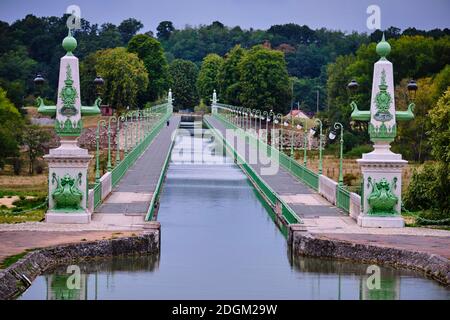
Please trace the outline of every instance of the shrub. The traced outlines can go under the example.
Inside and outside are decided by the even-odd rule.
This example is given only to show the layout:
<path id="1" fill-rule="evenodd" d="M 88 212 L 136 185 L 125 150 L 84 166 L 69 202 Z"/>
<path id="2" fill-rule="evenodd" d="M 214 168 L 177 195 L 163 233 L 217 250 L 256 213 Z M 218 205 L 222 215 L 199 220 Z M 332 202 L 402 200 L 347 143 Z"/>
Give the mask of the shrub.
<path id="1" fill-rule="evenodd" d="M 350 173 L 348 173 L 343 176 L 343 180 L 344 184 L 348 186 L 352 185 L 353 180 L 356 180 L 357 178 L 354 174 Z"/>
<path id="2" fill-rule="evenodd" d="M 413 211 L 424 210 L 422 211 L 430 210 L 441 214 L 445 217 L 450 217 L 450 198 L 448 195 L 448 191 L 450 188 L 450 175 L 448 171 L 449 165 L 441 162 L 435 163 L 428 162 L 423 165 L 420 171 L 415 170 L 411 178 L 409 186 L 404 197 L 404 204 L 407 209 Z"/>
<path id="3" fill-rule="evenodd" d="M 372 151 L 373 151 L 373 149 L 372 145 L 360 145 L 353 148 L 345 154 L 345 157 L 352 158 L 361 158 L 363 153 L 368 153 Z"/>

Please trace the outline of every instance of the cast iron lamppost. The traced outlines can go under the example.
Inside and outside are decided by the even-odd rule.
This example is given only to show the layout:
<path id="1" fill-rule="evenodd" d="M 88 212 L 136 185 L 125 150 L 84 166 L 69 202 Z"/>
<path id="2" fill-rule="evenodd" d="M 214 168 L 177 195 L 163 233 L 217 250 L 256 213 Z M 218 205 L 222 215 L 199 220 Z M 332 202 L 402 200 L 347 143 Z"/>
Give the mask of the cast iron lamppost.
<path id="1" fill-rule="evenodd" d="M 100 181 L 100 172 L 99 153 L 99 149 L 100 131 L 100 127 L 102 126 L 106 128 L 106 122 L 104 119 L 97 121 L 96 140 L 96 167 L 95 182 L 98 184 Z"/>
<path id="2" fill-rule="evenodd" d="M 322 156 L 323 150 L 323 133 L 322 135 L 323 130 L 323 126 L 322 121 L 318 118 L 316 118 L 315 121 L 318 125 L 319 123 L 319 162 L 318 173 L 319 175 L 322 174 L 323 170 L 323 160 Z M 312 128 L 311 130 L 314 135 L 317 130 L 316 128 Z"/>
<path id="3" fill-rule="evenodd" d="M 333 140 L 336 138 L 337 132 L 336 130 L 340 129 L 340 156 L 339 175 L 338 182 L 339 186 L 343 186 L 343 142 L 344 144 L 343 135 L 343 126 L 341 123 L 337 122 L 334 125 L 334 130 L 330 131 L 329 136 L 329 140 Z"/>
<path id="4" fill-rule="evenodd" d="M 303 125 L 299 125 L 298 128 L 303 128 L 304 134 L 304 146 L 303 144 L 304 155 L 303 164 L 305 168 L 307 164 L 307 137 L 308 129 L 307 124 L 308 126 L 307 119 L 303 119 L 304 124 Z"/>

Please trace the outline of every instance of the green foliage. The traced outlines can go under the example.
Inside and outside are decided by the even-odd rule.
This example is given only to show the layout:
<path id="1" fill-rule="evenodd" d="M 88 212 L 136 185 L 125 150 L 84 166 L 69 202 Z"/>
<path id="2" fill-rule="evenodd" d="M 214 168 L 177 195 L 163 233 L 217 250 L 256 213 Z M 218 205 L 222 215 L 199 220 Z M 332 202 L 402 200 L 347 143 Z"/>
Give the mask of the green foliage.
<path id="1" fill-rule="evenodd" d="M 372 145 L 360 145 L 353 147 L 351 150 L 345 153 L 345 158 L 361 158 L 362 156 L 362 154 L 371 152 L 373 149 Z"/>
<path id="2" fill-rule="evenodd" d="M 187 108 L 193 109 L 197 105 L 199 101 L 196 84 L 198 73 L 198 68 L 193 62 L 180 59 L 176 59 L 170 64 L 169 69 L 169 81 L 174 97 L 174 106 L 176 109 Z"/>
<path id="3" fill-rule="evenodd" d="M 7 99 L 6 92 L 0 87 L 0 156 L 0 168 L 2 168 L 5 163 L 6 158 L 16 156 L 18 155 L 20 139 L 21 139 L 21 129 L 23 125 L 23 121 L 21 115 L 8 98 Z"/>
<path id="4" fill-rule="evenodd" d="M 201 99 L 208 105 L 210 105 L 213 92 L 214 89 L 219 90 L 219 74 L 222 67 L 223 61 L 221 57 L 216 54 L 208 54 L 203 60 L 201 68 L 198 75 L 197 84 L 198 93 Z"/>
<path id="5" fill-rule="evenodd" d="M 416 93 L 414 115 L 414 120 L 406 122 L 398 122 L 398 134 L 391 149 L 395 152 L 401 153 L 406 159 L 415 161 L 422 162 L 430 158 L 430 154 L 431 148 L 426 133 L 430 123 L 428 112 L 436 102 L 433 98 L 434 93 L 434 88 L 432 78 L 428 77 L 426 78 L 418 79 L 417 82 L 419 89 Z M 408 79 L 404 79 L 395 89 L 396 97 L 396 109 L 405 111 L 410 101 L 408 97 L 407 88 Z"/>
<path id="6" fill-rule="evenodd" d="M 328 80 L 327 85 L 330 122 L 338 121 L 344 124 L 347 129 L 365 135 L 368 143 L 367 125 L 357 121 L 350 127 L 350 116 L 351 110 L 349 104 L 350 99 L 346 87 L 347 83 L 353 78 L 359 83 L 358 93 L 354 97 L 359 106 L 360 110 L 368 110 L 370 103 L 373 69 L 373 63 L 379 59 L 375 51 L 376 43 L 364 44 L 357 50 L 356 56 L 348 56 L 338 57 L 335 63 L 329 65 L 327 69 Z M 392 52 L 388 58 L 394 65 L 394 80 L 404 86 L 406 82 L 400 83 L 404 79 L 418 79 L 431 76 L 442 70 L 450 60 L 450 37 L 446 36 L 437 39 L 421 36 L 400 36 L 396 39 L 387 39 L 392 47 Z M 429 94 L 428 90 L 424 90 L 425 94 Z M 417 149 L 413 155 L 418 155 Z M 419 119 L 418 124 L 423 125 Z M 410 158 L 415 158 L 411 153 Z M 443 74 L 442 79 L 447 78 Z M 427 110 L 423 110 L 424 115 Z M 416 141 L 421 141 L 415 137 Z M 394 30 L 390 30 L 395 34 Z"/>
<path id="7" fill-rule="evenodd" d="M 127 52 L 125 48 L 115 48 L 100 51 L 96 53 L 96 68 L 97 74 L 101 75 L 105 81 L 103 97 L 105 102 L 118 109 L 123 110 L 128 106 L 133 107 L 137 107 L 137 98 L 138 94 L 146 90 L 148 83 L 148 74 L 143 62 L 139 59 L 137 55 L 133 53 Z"/>
<path id="8" fill-rule="evenodd" d="M 133 18 L 129 18 L 121 22 L 121 23 L 118 27 L 118 29 L 122 37 L 123 44 L 124 43 L 128 43 L 133 36 L 141 29 L 143 28 L 143 24 L 139 21 Z"/>
<path id="9" fill-rule="evenodd" d="M 37 125 L 27 125 L 24 130 L 22 139 L 23 145 L 27 148 L 27 152 L 29 160 L 29 173 L 32 174 L 34 173 L 35 161 L 37 157 L 42 156 L 47 148 L 51 138 L 50 134 L 47 130 L 43 129 Z"/>
<path id="10" fill-rule="evenodd" d="M 12 50 L 7 52 L 0 57 L 0 85 L 8 92 L 7 96 L 19 110 L 23 105 L 23 98 L 30 92 L 31 88 L 27 90 L 27 84 L 31 81 L 30 77 L 36 72 L 37 62 L 30 58 L 24 46 L 20 46 Z"/>
<path id="11" fill-rule="evenodd" d="M 319 111 L 324 109 L 323 105 L 323 101 L 326 101 L 326 94 L 325 87 L 321 83 L 320 79 L 316 78 L 312 79 L 304 78 L 299 79 L 295 77 L 291 78 L 291 80 L 293 83 L 293 93 L 294 107 L 295 109 L 299 103 L 300 105 L 300 109 L 307 114 L 315 113 L 317 109 L 317 91 L 319 91 Z"/>
<path id="12" fill-rule="evenodd" d="M 147 35 L 140 34 L 133 37 L 128 44 L 128 51 L 137 54 L 138 56 L 143 62 L 147 71 L 149 79 L 149 84 L 148 89 L 140 100 L 140 104 L 143 104 L 148 101 L 154 101 L 161 97 L 168 89 L 167 76 L 168 78 L 168 65 L 160 42 Z"/>
<path id="13" fill-rule="evenodd" d="M 199 105 L 194 107 L 194 112 L 199 113 L 206 114 L 211 112 L 210 107 L 203 102 L 203 100 L 201 100 Z"/>
<path id="14" fill-rule="evenodd" d="M 220 90 L 219 88 L 220 98 L 224 102 L 228 104 L 235 105 L 240 105 L 239 97 L 240 93 L 240 73 L 239 64 L 243 57 L 246 51 L 239 45 L 234 46 L 225 56 L 220 73 L 219 78 Z"/>
<path id="15" fill-rule="evenodd" d="M 289 108 L 291 97 L 291 86 L 283 53 L 278 51 L 268 49 L 262 46 L 255 46 L 246 53 L 239 64 L 240 73 L 241 91 L 239 98 L 243 105 L 249 108 L 258 108 L 268 110 L 272 109 L 276 112 L 286 112 Z"/>
<path id="16" fill-rule="evenodd" d="M 156 30 L 157 30 L 157 35 L 158 39 L 168 40 L 175 29 L 172 22 L 170 21 L 163 21 L 159 23 Z"/>
<path id="17" fill-rule="evenodd" d="M 429 133 L 430 141 L 432 148 L 432 153 L 436 160 L 440 161 L 449 165 L 450 161 L 450 86 L 443 96 L 438 100 L 437 104 L 429 113 L 431 124 L 431 129 Z"/>
<path id="18" fill-rule="evenodd" d="M 443 218 L 450 218 L 450 199 L 448 195 L 448 190 L 450 190 L 450 175 L 448 163 L 439 162 L 435 163 L 427 162 L 421 167 L 420 171 L 415 171 L 412 176 L 407 190 L 404 197 L 404 203 L 407 209 L 412 211 L 423 210 L 431 210 L 439 214 Z"/>

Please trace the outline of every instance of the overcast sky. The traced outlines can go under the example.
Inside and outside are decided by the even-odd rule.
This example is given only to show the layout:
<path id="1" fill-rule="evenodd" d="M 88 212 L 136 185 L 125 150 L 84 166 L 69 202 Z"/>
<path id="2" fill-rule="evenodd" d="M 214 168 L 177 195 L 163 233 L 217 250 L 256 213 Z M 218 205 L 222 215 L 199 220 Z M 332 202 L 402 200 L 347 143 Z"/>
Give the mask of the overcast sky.
<path id="1" fill-rule="evenodd" d="M 427 30 L 435 28 L 441 28 L 450 27 L 450 0 L 57 0 L 0 0 L 0 20 L 6 21 L 10 23 L 22 18 L 27 14 L 31 13 L 38 16 L 61 16 L 69 5 L 75 4 L 81 8 L 81 16 L 91 22 L 98 23 L 111 22 L 117 24 L 126 18 L 133 17 L 141 20 L 144 25 L 143 31 L 154 30 L 160 21 L 169 20 L 173 22 L 178 29 L 188 25 L 210 24 L 213 20 L 218 20 L 228 26 L 234 26 L 238 25 L 244 28 L 266 29 L 274 24 L 290 23 L 305 24 L 315 29 L 323 27 L 345 31 L 372 32 L 366 28 L 366 21 L 368 17 L 366 10 L 369 5 L 378 5 L 381 10 L 381 29 L 394 25 L 401 28 L 414 27 Z"/>

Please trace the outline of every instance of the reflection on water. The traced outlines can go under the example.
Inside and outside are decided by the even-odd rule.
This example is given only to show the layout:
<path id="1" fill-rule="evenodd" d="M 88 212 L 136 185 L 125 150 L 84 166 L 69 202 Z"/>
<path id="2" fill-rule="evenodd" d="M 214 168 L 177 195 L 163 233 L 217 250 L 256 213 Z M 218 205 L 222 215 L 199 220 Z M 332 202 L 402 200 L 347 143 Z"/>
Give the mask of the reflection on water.
<path id="1" fill-rule="evenodd" d="M 177 139 L 162 196 L 158 217 L 162 227 L 161 257 L 116 258 L 80 264 L 81 273 L 79 289 L 68 289 L 67 285 L 70 281 L 66 265 L 37 278 L 27 292 L 22 295 L 21 299 L 414 299 L 450 299 L 449 290 L 412 272 L 381 268 L 381 289 L 369 290 L 367 284 L 367 265 L 339 261 L 293 257 L 288 254 L 286 239 L 272 220 L 271 215 L 240 169 L 228 158 L 224 159 L 221 151 L 210 138 L 192 137 L 190 132 L 183 132 Z M 192 124 L 182 123 L 182 127 L 192 129 Z M 193 164 L 191 159 L 203 159 Z"/>

